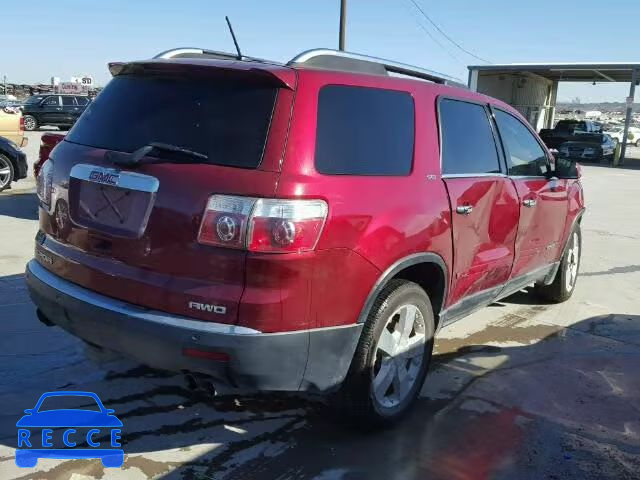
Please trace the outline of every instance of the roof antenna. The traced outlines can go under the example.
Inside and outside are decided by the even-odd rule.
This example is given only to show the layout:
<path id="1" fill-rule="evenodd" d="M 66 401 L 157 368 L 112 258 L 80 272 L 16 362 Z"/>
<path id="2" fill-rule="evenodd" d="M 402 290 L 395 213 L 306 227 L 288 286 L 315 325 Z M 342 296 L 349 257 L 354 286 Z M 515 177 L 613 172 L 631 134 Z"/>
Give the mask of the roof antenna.
<path id="1" fill-rule="evenodd" d="M 225 16 L 226 21 L 234 43 L 237 53 L 237 57 L 235 57 L 239 60 L 243 60 L 243 56 L 239 47 L 235 34 L 228 16 Z"/>

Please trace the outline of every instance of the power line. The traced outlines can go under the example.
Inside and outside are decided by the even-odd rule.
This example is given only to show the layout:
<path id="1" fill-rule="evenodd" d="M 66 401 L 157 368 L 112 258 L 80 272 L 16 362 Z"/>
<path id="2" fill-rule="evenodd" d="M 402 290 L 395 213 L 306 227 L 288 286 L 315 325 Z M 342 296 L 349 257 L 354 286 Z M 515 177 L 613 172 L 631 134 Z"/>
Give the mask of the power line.
<path id="1" fill-rule="evenodd" d="M 407 7 L 407 10 L 411 13 L 415 20 L 417 25 L 439 46 L 452 58 L 459 63 L 462 64 L 464 63 L 457 57 L 446 47 L 418 20 L 415 14 L 415 11 Z"/>
<path id="2" fill-rule="evenodd" d="M 410 0 L 413 4 L 419 11 L 431 24 L 435 28 L 450 42 L 466 54 L 483 62 L 492 63 L 492 62 L 482 58 L 467 50 L 454 40 L 445 33 L 426 13 L 415 0 Z"/>

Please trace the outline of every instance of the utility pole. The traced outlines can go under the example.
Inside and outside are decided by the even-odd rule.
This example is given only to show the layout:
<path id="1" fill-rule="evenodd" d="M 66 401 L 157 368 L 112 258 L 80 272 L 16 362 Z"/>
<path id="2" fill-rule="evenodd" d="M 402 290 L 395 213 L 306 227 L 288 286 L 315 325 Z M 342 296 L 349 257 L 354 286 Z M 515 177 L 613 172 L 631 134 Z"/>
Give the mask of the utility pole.
<path id="1" fill-rule="evenodd" d="M 341 0 L 340 15 L 340 19 L 339 42 L 339 50 L 344 51 L 345 49 L 346 22 L 346 18 L 347 0 Z"/>

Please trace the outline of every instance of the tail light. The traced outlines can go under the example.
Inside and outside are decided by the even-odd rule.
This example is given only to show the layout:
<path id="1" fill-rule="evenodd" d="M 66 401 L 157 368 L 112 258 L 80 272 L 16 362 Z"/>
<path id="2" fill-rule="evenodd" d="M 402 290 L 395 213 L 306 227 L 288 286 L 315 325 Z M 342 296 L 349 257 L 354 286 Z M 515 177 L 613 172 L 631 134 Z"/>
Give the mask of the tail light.
<path id="1" fill-rule="evenodd" d="M 24 117 L 22 116 L 20 116 L 19 123 L 19 132 L 22 133 L 23 133 L 25 129 L 24 124 Z"/>
<path id="2" fill-rule="evenodd" d="M 51 204 L 52 191 L 53 187 L 53 164 L 51 160 L 47 160 L 43 164 L 39 173 L 36 178 L 37 196 L 42 203 L 48 206 Z"/>
<path id="3" fill-rule="evenodd" d="M 197 242 L 203 244 L 242 249 L 259 252 L 286 253 L 307 251 L 315 249 L 324 225 L 329 210 L 326 202 L 319 200 L 260 199 L 256 198 L 214 195 L 209 200 L 202 220 Z"/>

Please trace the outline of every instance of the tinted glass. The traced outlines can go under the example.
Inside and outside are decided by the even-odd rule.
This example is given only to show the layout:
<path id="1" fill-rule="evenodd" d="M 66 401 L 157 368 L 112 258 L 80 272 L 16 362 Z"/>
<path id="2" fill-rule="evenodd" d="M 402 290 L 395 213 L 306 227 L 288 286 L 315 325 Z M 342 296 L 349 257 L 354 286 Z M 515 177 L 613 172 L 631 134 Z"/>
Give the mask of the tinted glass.
<path id="1" fill-rule="evenodd" d="M 62 105 L 65 106 L 73 106 L 77 105 L 75 103 L 74 97 L 70 97 L 64 96 L 60 98 L 62 98 Z"/>
<path id="2" fill-rule="evenodd" d="M 405 92 L 369 88 L 338 86 L 328 86 L 321 89 L 319 96 L 315 161 L 316 168 L 319 172 L 327 174 L 376 175 L 400 176 L 409 174 L 412 167 L 414 140 L 414 105 L 412 97 Z"/>
<path id="3" fill-rule="evenodd" d="M 56 96 L 51 96 L 53 97 L 49 97 L 44 101 L 44 105 L 52 106 L 56 106 L 59 105 L 59 98 Z"/>
<path id="4" fill-rule="evenodd" d="M 46 96 L 39 95 L 35 95 L 30 97 L 26 100 L 25 104 L 34 104 L 38 103 L 44 99 L 45 97 Z"/>
<path id="5" fill-rule="evenodd" d="M 528 128 L 513 116 L 500 110 L 496 110 L 495 117 L 503 144 L 506 150 L 507 160 L 510 175 L 527 176 L 543 176 L 547 170 L 547 158 L 545 152 Z"/>
<path id="6" fill-rule="evenodd" d="M 152 142 L 167 143 L 207 155 L 206 163 L 247 168 L 255 168 L 260 163 L 277 92 L 275 88 L 239 79 L 191 78 L 183 74 L 172 76 L 154 76 L 124 75 L 115 77 L 86 109 L 66 138 L 69 141 L 94 147 L 126 152 L 131 152 Z"/>
<path id="7" fill-rule="evenodd" d="M 88 102 L 88 98 L 86 97 L 75 97 L 76 101 L 78 105 L 83 106 L 87 104 Z"/>
<path id="8" fill-rule="evenodd" d="M 487 114 L 483 106 L 466 102 L 447 99 L 443 99 L 439 105 L 439 112 L 442 143 L 442 162 L 443 174 L 471 174 L 496 173 L 500 172 L 497 150 Z"/>

